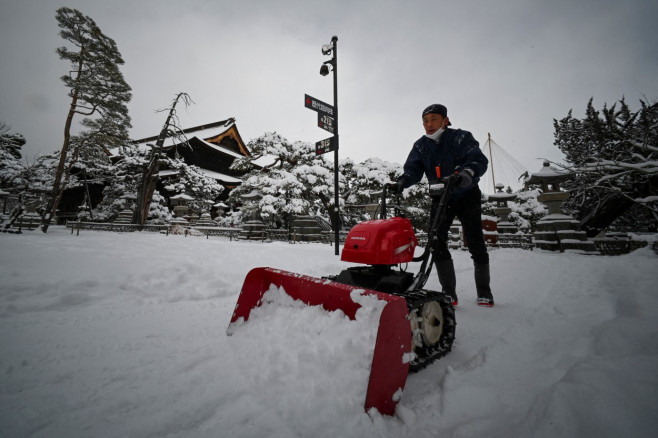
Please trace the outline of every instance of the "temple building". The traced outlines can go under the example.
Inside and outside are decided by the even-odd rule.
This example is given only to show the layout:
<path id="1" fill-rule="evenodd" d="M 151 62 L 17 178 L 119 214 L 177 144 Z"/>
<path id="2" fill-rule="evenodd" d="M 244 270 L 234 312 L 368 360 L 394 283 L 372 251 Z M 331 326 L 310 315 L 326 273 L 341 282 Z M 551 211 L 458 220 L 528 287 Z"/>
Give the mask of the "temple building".
<path id="1" fill-rule="evenodd" d="M 242 183 L 241 178 L 243 174 L 230 168 L 233 162 L 238 159 L 252 156 L 241 137 L 234 119 L 229 119 L 224 121 L 183 130 L 183 133 L 195 132 L 195 136 L 187 136 L 187 142 L 170 143 L 163 146 L 164 152 L 171 158 L 177 155 L 187 164 L 199 167 L 203 173 L 219 182 L 227 189 L 221 198 L 225 199 L 230 191 Z M 154 136 L 134 141 L 138 145 L 144 145 L 155 142 L 159 136 Z M 159 174 L 160 179 L 165 179 L 174 175 L 176 173 L 162 168 Z M 223 131 L 217 132 L 216 127 L 224 127 Z M 210 135 L 203 135 L 208 133 L 214 132 Z"/>
<path id="2" fill-rule="evenodd" d="M 171 158 L 178 156 L 187 164 L 197 166 L 203 173 L 219 182 L 226 188 L 216 203 L 226 200 L 230 191 L 242 183 L 243 172 L 232 170 L 231 166 L 236 159 L 252 157 L 238 130 L 235 119 L 231 118 L 219 122 L 181 130 L 188 140 L 175 142 L 172 137 L 167 138 L 163 146 L 163 152 Z M 56 223 L 62 224 L 77 217 L 81 206 L 88 197 L 93 208 L 102 200 L 105 183 L 101 181 L 89 180 L 80 177 L 81 183 L 66 189 L 60 203 Z M 158 182 L 156 188 L 172 208 L 175 203 L 169 199 L 177 193 L 168 193 L 164 188 L 172 178 L 176 178 L 177 172 L 173 170 L 161 168 L 158 174 Z M 133 141 L 134 146 L 145 148 L 154 145 L 158 139 L 158 135 Z M 121 155 L 118 151 L 106 151 L 112 161 L 119 159 Z"/>

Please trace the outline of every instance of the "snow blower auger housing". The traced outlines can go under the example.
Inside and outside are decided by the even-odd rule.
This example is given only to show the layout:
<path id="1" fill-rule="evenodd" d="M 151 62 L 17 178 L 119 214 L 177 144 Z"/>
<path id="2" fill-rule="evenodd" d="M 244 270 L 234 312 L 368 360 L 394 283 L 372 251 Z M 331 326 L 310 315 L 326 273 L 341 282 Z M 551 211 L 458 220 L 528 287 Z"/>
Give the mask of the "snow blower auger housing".
<path id="1" fill-rule="evenodd" d="M 414 251 L 418 243 L 411 221 L 405 217 L 401 207 L 394 205 L 396 217 L 386 218 L 387 186 L 383 187 L 380 219 L 362 222 L 353 227 L 348 234 L 341 255 L 341 261 L 361 263 L 366 266 L 351 267 L 334 276 L 316 278 L 270 268 L 254 268 L 246 277 L 228 329 L 229 335 L 240 322 L 248 320 L 251 309 L 261 305 L 263 296 L 273 285 L 284 290 L 288 295 L 309 305 L 321 305 L 328 311 L 341 310 L 352 320 L 361 305 L 352 300 L 352 293 L 371 295 L 386 303 L 381 313 L 371 367 L 364 409 L 376 408 L 382 414 L 393 415 L 409 371 L 418 371 L 450 351 L 455 337 L 455 313 L 449 297 L 443 293 L 423 289 L 433 266 L 433 250 L 439 242 L 438 229 L 445 216 L 447 197 L 458 182 L 458 176 L 454 175 L 439 181 L 430 182 L 430 194 L 436 197 L 438 205 L 428 232 L 428 242 L 421 256 L 414 258 Z M 395 267 L 410 262 L 422 262 L 419 272 L 414 274 Z"/>

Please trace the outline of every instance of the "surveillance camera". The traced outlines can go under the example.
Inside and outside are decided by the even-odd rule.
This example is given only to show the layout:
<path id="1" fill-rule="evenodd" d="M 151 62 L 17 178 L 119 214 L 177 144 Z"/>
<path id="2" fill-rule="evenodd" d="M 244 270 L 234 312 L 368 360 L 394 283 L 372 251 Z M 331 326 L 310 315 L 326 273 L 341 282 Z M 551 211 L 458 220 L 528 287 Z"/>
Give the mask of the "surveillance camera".
<path id="1" fill-rule="evenodd" d="M 322 76 L 327 76 L 329 73 L 329 69 L 327 65 L 325 64 L 324 64 L 321 66 L 320 73 Z"/>
<path id="2" fill-rule="evenodd" d="M 332 50 L 332 46 L 329 44 L 324 44 L 322 47 L 322 54 L 325 55 L 330 55 Z"/>

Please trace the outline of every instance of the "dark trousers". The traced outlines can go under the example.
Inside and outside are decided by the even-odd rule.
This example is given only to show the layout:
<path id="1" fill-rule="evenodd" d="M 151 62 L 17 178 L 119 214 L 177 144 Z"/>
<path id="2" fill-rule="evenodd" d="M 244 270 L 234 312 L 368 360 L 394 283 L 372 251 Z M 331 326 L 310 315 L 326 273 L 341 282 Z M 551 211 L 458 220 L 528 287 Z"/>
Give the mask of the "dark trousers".
<path id="1" fill-rule="evenodd" d="M 452 260 L 448 247 L 448 233 L 454 218 L 457 217 L 462 225 L 465 237 L 471 257 L 475 264 L 484 265 L 489 263 L 489 258 L 483 234 L 481 214 L 481 193 L 480 188 L 476 187 L 464 195 L 461 199 L 454 201 L 448 201 L 445 220 L 440 224 L 438 233 L 439 239 L 435 254 L 436 260 Z M 431 213 L 431 221 L 438 207 L 438 202 L 433 202 Z"/>

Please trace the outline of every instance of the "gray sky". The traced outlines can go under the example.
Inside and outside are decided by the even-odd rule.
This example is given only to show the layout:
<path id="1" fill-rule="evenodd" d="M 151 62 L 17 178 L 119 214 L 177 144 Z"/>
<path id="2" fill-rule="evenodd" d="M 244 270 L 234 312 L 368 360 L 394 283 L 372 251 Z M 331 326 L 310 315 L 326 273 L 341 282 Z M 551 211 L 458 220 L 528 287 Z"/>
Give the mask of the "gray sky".
<path id="1" fill-rule="evenodd" d="M 580 118 L 591 96 L 597 108 L 624 98 L 636 110 L 640 99 L 658 100 L 657 1 L 648 0 L 508 0 L 330 1 L 125 0 L 103 1 L 68 1 L 65 5 L 93 18 L 104 33 L 115 40 L 126 64 L 121 69 L 134 94 L 130 107 L 133 139 L 158 134 L 166 115 L 155 111 L 167 107 L 178 92 L 188 92 L 196 104 L 179 112 L 182 124 L 187 127 L 234 117 L 245 142 L 273 130 L 290 140 L 315 142 L 332 135 L 316 126 L 316 113 L 303 107 L 304 93 L 329 103 L 333 103 L 333 78 L 318 75 L 322 62 L 331 58 L 321 55 L 321 46 L 338 35 L 338 93 L 340 156 L 360 161 L 373 156 L 402 164 L 413 142 L 422 135 L 421 112 L 429 103 L 445 104 L 454 127 L 470 130 L 483 145 L 490 131 L 493 140 L 534 173 L 542 164 L 536 158 L 563 159 L 553 142 L 553 118 L 564 118 L 570 109 Z M 60 38 L 54 12 L 62 5 L 51 0 L 0 0 L 0 119 L 27 138 L 24 156 L 60 149 L 69 100 L 60 78 L 69 68 L 54 52 L 66 42 Z"/>

